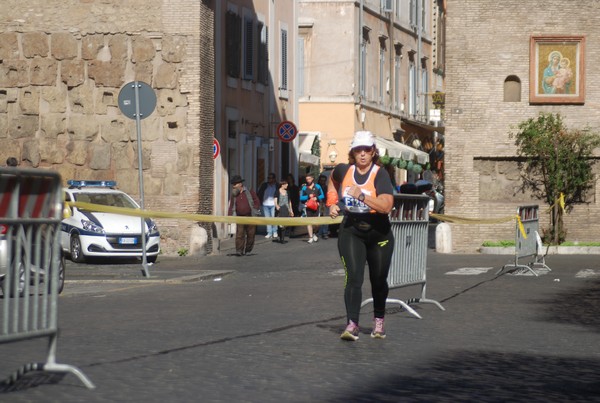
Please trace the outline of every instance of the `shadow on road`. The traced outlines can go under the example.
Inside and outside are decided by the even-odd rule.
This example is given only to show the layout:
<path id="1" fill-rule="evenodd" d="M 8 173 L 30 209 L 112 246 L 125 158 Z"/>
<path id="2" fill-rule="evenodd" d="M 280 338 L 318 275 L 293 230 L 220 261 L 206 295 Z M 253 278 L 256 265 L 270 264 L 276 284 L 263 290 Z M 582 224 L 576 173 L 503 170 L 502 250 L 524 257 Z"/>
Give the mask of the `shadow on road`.
<path id="1" fill-rule="evenodd" d="M 358 402 L 376 401 L 385 402 L 519 402 L 583 402 L 598 401 L 600 386 L 597 376 L 600 371 L 599 361 L 520 354 L 507 354 L 491 352 L 456 351 L 453 355 L 439 359 L 431 365 L 418 369 L 413 376 L 390 375 L 371 387 L 357 389 L 329 402 L 353 401 Z M 391 375 L 396 371 L 390 368 Z"/>

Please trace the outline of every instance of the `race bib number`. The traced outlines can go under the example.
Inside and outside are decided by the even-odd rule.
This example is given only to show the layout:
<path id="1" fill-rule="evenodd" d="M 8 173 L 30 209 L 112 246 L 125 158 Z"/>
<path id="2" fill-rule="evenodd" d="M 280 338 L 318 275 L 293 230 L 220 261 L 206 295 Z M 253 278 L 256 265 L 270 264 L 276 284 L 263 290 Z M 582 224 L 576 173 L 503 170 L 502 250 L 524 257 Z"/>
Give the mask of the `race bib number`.
<path id="1" fill-rule="evenodd" d="M 369 213 L 372 209 L 364 203 L 348 194 L 349 187 L 347 187 L 342 191 L 342 196 L 345 207 L 347 211 L 354 213 Z M 370 192 L 363 189 L 364 196 L 370 196 Z"/>

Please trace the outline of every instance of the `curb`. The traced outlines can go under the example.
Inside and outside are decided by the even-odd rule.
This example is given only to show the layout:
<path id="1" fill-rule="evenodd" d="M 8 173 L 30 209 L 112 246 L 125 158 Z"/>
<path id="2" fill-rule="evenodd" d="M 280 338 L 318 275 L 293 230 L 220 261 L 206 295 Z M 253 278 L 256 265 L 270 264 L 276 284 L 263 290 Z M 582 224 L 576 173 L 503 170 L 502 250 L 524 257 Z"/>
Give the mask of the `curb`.
<path id="1" fill-rule="evenodd" d="M 572 246 L 549 246 L 551 247 L 544 246 L 544 249 L 548 249 L 547 252 L 544 250 L 544 255 L 567 255 L 592 254 L 590 255 L 600 254 L 600 247 Z M 516 255 L 515 247 L 481 247 L 478 251 L 482 254 L 511 255 Z"/>
<path id="2" fill-rule="evenodd" d="M 92 279 L 88 278 L 84 279 L 66 279 L 64 284 L 129 284 L 133 283 L 146 284 L 161 284 L 178 284 L 211 280 L 224 277 L 233 273 L 236 271 L 203 271 L 196 274 L 170 278 L 158 278 L 159 276 L 151 276 L 147 279 L 142 277 L 138 277 L 134 278 L 130 277 L 123 277 L 116 279 Z"/>

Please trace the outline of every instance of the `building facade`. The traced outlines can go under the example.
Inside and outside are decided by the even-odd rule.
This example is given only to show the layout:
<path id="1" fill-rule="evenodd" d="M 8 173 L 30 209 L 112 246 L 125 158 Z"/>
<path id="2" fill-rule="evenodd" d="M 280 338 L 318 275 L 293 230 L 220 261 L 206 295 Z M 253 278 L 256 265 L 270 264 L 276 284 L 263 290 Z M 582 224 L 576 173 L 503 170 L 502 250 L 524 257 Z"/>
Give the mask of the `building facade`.
<path id="1" fill-rule="evenodd" d="M 118 96 L 122 86 L 131 81 L 142 81 L 154 88 L 157 98 L 156 111 L 141 121 L 145 208 L 158 211 L 226 215 L 230 189 L 229 177 L 237 173 L 244 177 L 248 186 L 257 188 L 271 171 L 280 178 L 290 172 L 296 175 L 298 166 L 297 139 L 282 142 L 275 133 L 280 123 L 287 121 L 296 123 L 297 109 L 295 99 L 295 53 L 297 29 L 294 1 L 252 0 L 154 0 L 142 1 L 58 0 L 21 2 L 8 0 L 0 20 L 0 111 L 0 161 L 15 155 L 22 166 L 54 169 L 65 179 L 93 179 L 116 180 L 119 188 L 139 199 L 136 122 L 122 115 L 118 106 Z M 210 253 L 218 248 L 218 240 L 229 236 L 231 228 L 226 225 L 163 218 L 158 220 L 164 253 L 175 253 L 185 248 L 194 253 Z"/>
<path id="2" fill-rule="evenodd" d="M 600 27 L 597 22 L 599 15 L 596 2 L 522 1 L 514 0 L 499 2 L 489 0 L 473 1 L 447 0 L 448 15 L 447 22 L 446 116 L 445 193 L 447 214 L 471 218 L 497 218 L 514 216 L 518 205 L 540 204 L 540 227 L 548 227 L 549 220 L 544 203 L 517 191 L 520 184 L 514 141 L 508 135 L 520 122 L 537 117 L 540 112 L 560 113 L 568 127 L 580 129 L 588 127 L 595 132 L 600 132 L 599 88 L 593 84 L 600 73 L 594 67 L 600 56 L 598 38 Z M 596 183 L 586 202 L 576 205 L 571 213 L 564 216 L 568 241 L 597 241 L 600 236 L 600 227 L 592 224 L 600 220 L 600 190 Z M 485 242 L 515 239 L 515 222 L 505 224 L 485 225 L 451 225 L 453 252 L 473 252 Z M 541 83 L 541 71 L 548 66 L 549 51 L 572 52 L 571 66 L 576 73 L 571 87 L 546 94 Z M 574 39 L 583 47 L 568 45 Z M 599 166 L 593 169 L 598 174 Z"/>
<path id="3" fill-rule="evenodd" d="M 299 42 L 298 104 L 301 131 L 316 134 L 320 140 L 321 165 L 326 168 L 347 160 L 349 144 L 354 132 L 358 130 L 369 130 L 378 136 L 380 153 L 419 165 L 421 170 L 430 170 L 435 156 L 435 145 L 442 142 L 443 128 L 432 122 L 430 111 L 433 107 L 432 92 L 443 92 L 443 54 L 437 50 L 443 40 L 442 27 L 443 2 L 423 0 L 395 0 L 329 1 L 299 0 Z M 403 169 L 394 174 L 396 182 L 413 181 L 419 177 L 421 171 L 412 172 Z"/>
<path id="4" fill-rule="evenodd" d="M 226 215 L 230 189 L 229 178 L 237 173 L 244 178 L 246 186 L 256 189 L 266 180 L 268 173 L 273 172 L 277 179 L 284 178 L 288 173 L 297 174 L 298 160 L 297 146 L 299 140 L 297 136 L 290 141 L 278 137 L 278 127 L 284 122 L 290 122 L 297 126 L 295 63 L 297 29 L 296 24 L 296 2 L 292 0 L 232 0 L 215 2 L 216 23 L 215 28 L 216 71 L 215 104 L 215 137 L 220 145 L 221 153 L 215 160 L 215 191 L 214 195 L 215 215 Z M 218 238 L 223 238 L 233 231 L 233 225 L 216 225 L 216 231 Z"/>
<path id="5" fill-rule="evenodd" d="M 212 214 L 214 193 L 212 147 L 214 129 L 214 6 L 211 1 L 185 0 L 132 0 L 128 1 L 70 0 L 34 0 L 26 2 L 5 0 L 0 22 L 0 162 L 13 155 L 19 160 L 20 166 L 51 169 L 59 172 L 64 179 L 93 179 L 116 180 L 119 188 L 139 199 L 136 124 L 119 111 L 118 96 L 122 86 L 131 81 L 144 81 L 156 91 L 157 103 L 156 110 L 142 121 L 142 141 L 145 208 L 152 210 Z M 178 220 L 159 219 L 163 251 L 168 254 L 187 247 L 202 232 L 209 235 L 205 248 L 211 250 L 211 225 Z"/>

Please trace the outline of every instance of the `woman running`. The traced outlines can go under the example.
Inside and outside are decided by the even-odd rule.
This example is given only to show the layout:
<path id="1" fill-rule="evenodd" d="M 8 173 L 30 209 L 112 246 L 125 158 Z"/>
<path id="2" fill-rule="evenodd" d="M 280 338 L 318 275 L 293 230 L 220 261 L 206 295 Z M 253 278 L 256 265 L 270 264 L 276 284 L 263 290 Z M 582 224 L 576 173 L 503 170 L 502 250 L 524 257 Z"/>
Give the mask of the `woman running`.
<path id="1" fill-rule="evenodd" d="M 368 261 L 374 312 L 374 326 L 370 336 L 374 338 L 385 338 L 384 320 L 386 300 L 389 292 L 387 280 L 394 247 L 394 240 L 388 215 L 393 206 L 393 186 L 388 173 L 377 164 L 379 159 L 373 134 L 367 131 L 357 131 L 354 136 L 349 154 L 349 164 L 338 164 L 330 176 L 326 201 L 331 218 L 344 214 L 338 237 L 338 248 L 346 276 L 344 295 L 347 317 L 347 326 L 341 336 L 342 340 L 355 341 L 359 336 L 359 317 L 362 298 L 362 289 L 365 265 Z"/>

